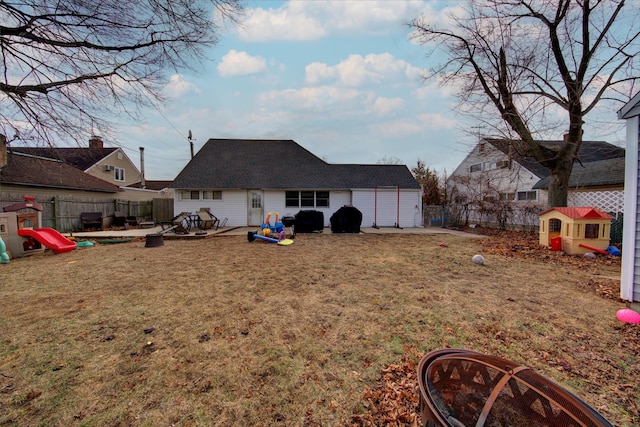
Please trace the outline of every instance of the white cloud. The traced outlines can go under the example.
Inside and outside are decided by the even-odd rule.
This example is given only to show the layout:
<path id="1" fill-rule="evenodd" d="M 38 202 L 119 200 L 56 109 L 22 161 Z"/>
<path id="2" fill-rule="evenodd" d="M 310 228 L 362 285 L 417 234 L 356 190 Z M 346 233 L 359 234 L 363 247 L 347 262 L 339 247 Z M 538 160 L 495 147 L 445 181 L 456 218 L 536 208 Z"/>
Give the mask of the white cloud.
<path id="1" fill-rule="evenodd" d="M 264 9 L 260 7 L 247 9 L 242 23 L 236 30 L 240 39 L 244 41 L 263 42 L 278 40 L 315 40 L 329 35 L 356 34 L 360 35 L 389 33 L 400 28 L 411 19 L 416 17 L 424 7 L 424 2 L 417 0 L 398 0 L 394 1 L 378 0 L 363 1 L 359 0 L 348 1 L 344 0 L 326 1 L 300 1 L 288 1 L 280 7 Z"/>
<path id="2" fill-rule="evenodd" d="M 305 69 L 305 81 L 309 84 L 317 84 L 331 80 L 336 80 L 341 85 L 353 87 L 369 84 L 376 84 L 396 80 L 415 80 L 421 75 L 422 71 L 405 61 L 396 59 L 388 53 L 370 54 L 365 56 L 353 54 L 343 61 L 334 66 L 316 62 L 308 65 Z"/>
<path id="3" fill-rule="evenodd" d="M 373 92 L 366 92 L 353 89 L 344 89 L 328 86 L 321 86 L 319 87 L 310 87 L 299 89 L 289 89 L 278 91 L 271 91 L 262 93 L 258 97 L 258 101 L 266 107 L 271 108 L 286 108 L 286 110 L 294 110 L 323 111 L 338 109 L 346 111 L 352 109 L 355 111 L 362 111 L 372 104 L 375 98 Z"/>
<path id="4" fill-rule="evenodd" d="M 454 129 L 458 123 L 454 120 L 453 120 L 442 114 L 423 113 L 417 116 L 418 120 L 424 125 L 426 129 L 432 130 L 449 129 Z"/>
<path id="5" fill-rule="evenodd" d="M 376 135 L 396 138 L 401 137 L 406 137 L 418 134 L 425 131 L 425 128 L 415 121 L 400 119 L 391 121 L 381 122 L 370 125 L 370 127 Z"/>
<path id="6" fill-rule="evenodd" d="M 266 61 L 263 57 L 257 56 L 252 56 L 245 52 L 239 52 L 235 50 L 230 50 L 227 54 L 222 57 L 222 61 L 217 68 L 220 75 L 224 77 L 247 75 L 260 73 L 266 69 Z"/>
<path id="7" fill-rule="evenodd" d="M 170 77 L 170 82 L 164 87 L 164 92 L 171 97 L 176 98 L 188 93 L 201 93 L 201 91 L 192 83 L 187 80 L 180 74 L 175 74 Z"/>
<path id="8" fill-rule="evenodd" d="M 397 110 L 404 106 L 405 102 L 402 98 L 390 98 L 380 97 L 375 100 L 373 105 L 371 109 L 372 112 L 379 115 L 384 115 Z"/>

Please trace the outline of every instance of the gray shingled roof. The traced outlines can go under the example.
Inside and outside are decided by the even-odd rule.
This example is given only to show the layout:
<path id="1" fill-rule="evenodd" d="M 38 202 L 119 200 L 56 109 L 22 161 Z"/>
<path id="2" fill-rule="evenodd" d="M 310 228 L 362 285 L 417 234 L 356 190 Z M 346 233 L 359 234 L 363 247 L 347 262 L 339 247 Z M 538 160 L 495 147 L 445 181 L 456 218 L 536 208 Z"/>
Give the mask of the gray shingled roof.
<path id="1" fill-rule="evenodd" d="M 596 161 L 618 158 L 624 158 L 625 154 L 625 149 L 608 143 L 604 141 L 583 141 L 578 154 L 580 162 L 574 163 L 574 169 L 578 168 L 580 163 L 585 164 Z M 544 178 L 549 176 L 549 170 L 538 162 L 533 157 L 527 156 L 523 156 L 510 150 L 510 146 L 509 141 L 502 139 L 493 139 L 489 138 L 485 140 L 490 143 L 499 150 L 511 157 L 517 162 L 540 178 Z M 548 148 L 559 149 L 565 141 L 553 140 L 536 141 Z"/>
<path id="2" fill-rule="evenodd" d="M 7 184 L 28 186 L 91 191 L 114 193 L 122 191 L 119 187 L 95 177 L 61 161 L 38 157 L 17 152 L 11 147 L 8 151 L 8 164 L 0 170 L 0 183 Z"/>
<path id="3" fill-rule="evenodd" d="M 370 188 L 385 186 L 397 186 L 410 189 L 420 189 L 419 185 L 405 165 L 375 165 L 329 164 L 291 140 L 209 139 L 206 143 L 173 181 L 171 188 L 205 189 L 337 189 Z"/>
<path id="4" fill-rule="evenodd" d="M 569 187 L 574 188 L 619 185 L 624 184 L 625 170 L 625 157 L 619 157 L 617 158 L 590 162 L 582 164 L 574 163 L 569 182 Z M 548 189 L 550 177 L 548 176 L 536 183 L 533 187 L 535 189 Z"/>
<path id="5" fill-rule="evenodd" d="M 13 152 L 29 154 L 35 156 L 44 157 L 52 159 L 60 160 L 78 169 L 84 171 L 118 149 L 114 147 L 106 148 L 72 148 L 32 147 L 10 147 Z"/>

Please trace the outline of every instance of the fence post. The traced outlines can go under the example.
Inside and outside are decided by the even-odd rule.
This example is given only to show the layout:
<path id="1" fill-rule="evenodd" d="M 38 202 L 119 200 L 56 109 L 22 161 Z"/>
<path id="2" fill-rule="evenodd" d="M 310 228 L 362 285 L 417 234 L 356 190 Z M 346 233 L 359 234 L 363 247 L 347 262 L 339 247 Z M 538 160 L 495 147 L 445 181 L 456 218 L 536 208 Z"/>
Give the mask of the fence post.
<path id="1" fill-rule="evenodd" d="M 55 197 L 56 196 L 52 197 L 50 201 L 51 207 L 51 214 L 52 226 L 51 228 L 58 230 L 57 225 L 58 221 L 57 220 L 57 213 Z"/>

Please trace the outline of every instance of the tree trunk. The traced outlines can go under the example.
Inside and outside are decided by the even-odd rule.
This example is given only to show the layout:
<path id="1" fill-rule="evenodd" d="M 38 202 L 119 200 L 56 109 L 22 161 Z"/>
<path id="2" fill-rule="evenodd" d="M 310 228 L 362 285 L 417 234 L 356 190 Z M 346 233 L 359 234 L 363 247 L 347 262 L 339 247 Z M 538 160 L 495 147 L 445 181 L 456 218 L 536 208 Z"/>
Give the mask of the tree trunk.
<path id="1" fill-rule="evenodd" d="M 551 171 L 548 190 L 548 199 L 547 203 L 548 207 L 566 207 L 567 205 L 569 183 L 572 167 L 572 160 L 570 163 L 564 162 L 559 162 L 558 166 Z"/>

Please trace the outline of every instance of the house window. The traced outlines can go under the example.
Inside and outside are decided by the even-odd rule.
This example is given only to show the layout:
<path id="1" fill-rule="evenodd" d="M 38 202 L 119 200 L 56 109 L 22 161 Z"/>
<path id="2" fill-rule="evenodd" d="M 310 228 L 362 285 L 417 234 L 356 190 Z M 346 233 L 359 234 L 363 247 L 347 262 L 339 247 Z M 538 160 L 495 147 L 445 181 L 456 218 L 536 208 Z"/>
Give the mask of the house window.
<path id="1" fill-rule="evenodd" d="M 300 206 L 299 201 L 299 192 L 295 191 L 286 191 L 285 196 L 285 206 L 288 207 L 298 207 Z"/>
<path id="2" fill-rule="evenodd" d="M 122 152 L 118 152 L 117 155 L 118 160 L 122 160 L 123 159 L 123 155 Z"/>
<path id="3" fill-rule="evenodd" d="M 185 190 L 181 191 L 181 199 L 184 200 L 199 200 L 200 198 L 200 192 L 197 190 Z"/>
<path id="4" fill-rule="evenodd" d="M 521 191 L 517 192 L 517 200 L 520 201 L 524 201 L 537 200 L 537 192 L 535 191 Z"/>
<path id="5" fill-rule="evenodd" d="M 482 163 L 478 163 L 480 164 L 475 164 L 470 166 L 470 171 L 471 173 L 481 171 L 482 169 Z"/>
<path id="6" fill-rule="evenodd" d="M 301 191 L 300 194 L 301 206 L 304 207 L 314 207 L 314 192 L 312 191 Z"/>
<path id="7" fill-rule="evenodd" d="M 285 191 L 285 207 L 329 207 L 329 191 Z"/>
<path id="8" fill-rule="evenodd" d="M 316 194 L 316 207 L 329 207 L 329 192 L 327 191 L 317 191 Z"/>
<path id="9" fill-rule="evenodd" d="M 500 200 L 503 201 L 511 201 L 515 200 L 515 193 L 511 192 L 509 193 L 500 193 Z"/>
<path id="10" fill-rule="evenodd" d="M 114 170 L 114 180 L 117 181 L 125 181 L 125 170 L 121 168 L 115 167 Z"/>
<path id="11" fill-rule="evenodd" d="M 502 160 L 497 162 L 496 163 L 496 168 L 499 169 L 504 169 L 509 168 L 509 160 Z"/>
<path id="12" fill-rule="evenodd" d="M 203 197 L 202 198 L 206 200 L 221 200 L 222 198 L 222 192 L 220 191 L 212 191 L 206 190 L 201 193 L 203 193 Z"/>
<path id="13" fill-rule="evenodd" d="M 594 239 L 598 238 L 599 234 L 599 224 L 585 224 L 585 238 L 590 239 Z"/>

